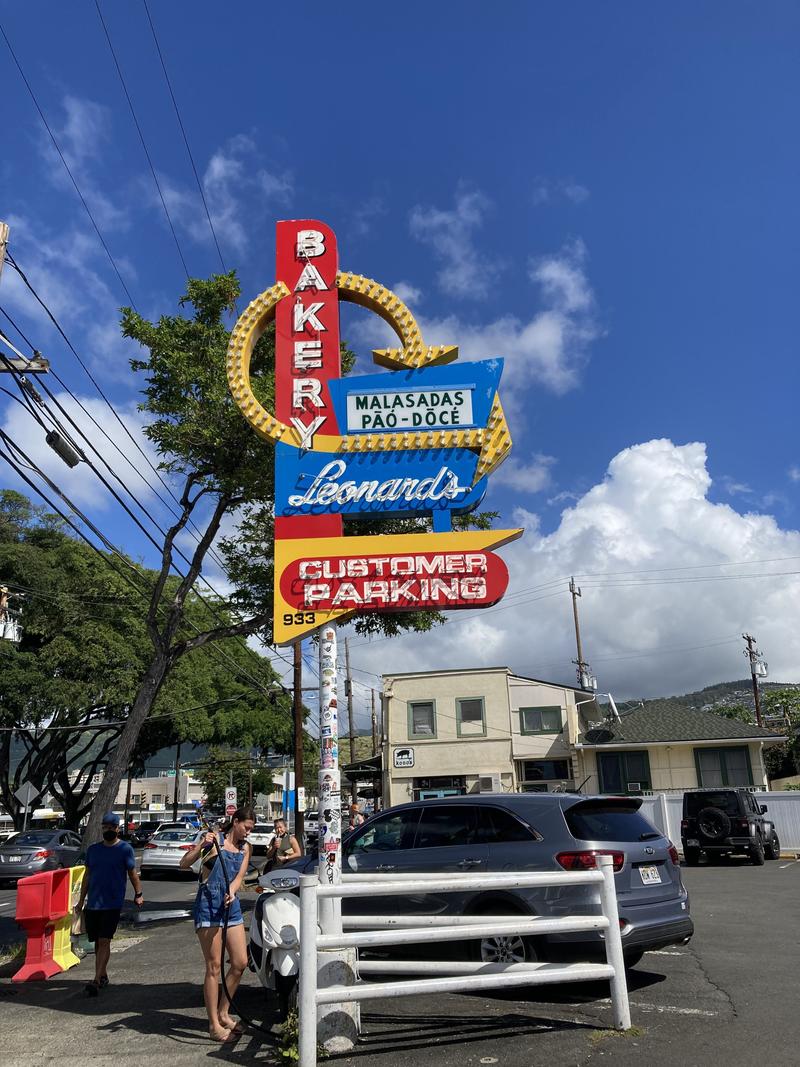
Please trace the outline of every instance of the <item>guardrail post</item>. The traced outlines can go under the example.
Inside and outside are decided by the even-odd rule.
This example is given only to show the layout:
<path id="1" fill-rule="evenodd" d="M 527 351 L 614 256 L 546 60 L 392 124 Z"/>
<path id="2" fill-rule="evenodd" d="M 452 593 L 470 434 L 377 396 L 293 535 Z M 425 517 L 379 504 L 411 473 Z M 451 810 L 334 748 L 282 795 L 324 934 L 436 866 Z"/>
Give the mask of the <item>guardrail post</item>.
<path id="1" fill-rule="evenodd" d="M 299 1067 L 317 1067 L 317 954 L 318 906 L 317 892 L 319 884 L 317 875 L 301 875 L 300 880 L 300 958 L 298 1000 L 298 1039 Z"/>
<path id="2" fill-rule="evenodd" d="M 622 944 L 612 856 L 597 856 L 598 867 L 603 875 L 602 892 L 602 904 L 603 912 L 609 923 L 605 937 L 607 963 L 614 968 L 614 975 L 610 980 L 612 1005 L 615 1029 L 626 1030 L 631 1027 L 631 1022 Z"/>

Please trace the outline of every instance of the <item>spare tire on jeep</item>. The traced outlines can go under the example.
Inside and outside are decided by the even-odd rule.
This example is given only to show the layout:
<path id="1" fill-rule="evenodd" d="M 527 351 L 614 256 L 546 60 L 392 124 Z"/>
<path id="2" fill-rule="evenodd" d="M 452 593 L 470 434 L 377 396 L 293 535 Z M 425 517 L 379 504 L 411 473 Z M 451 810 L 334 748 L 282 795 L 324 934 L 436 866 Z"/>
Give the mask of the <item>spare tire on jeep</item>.
<path id="1" fill-rule="evenodd" d="M 700 810 L 697 816 L 697 825 L 702 836 L 711 841 L 721 840 L 729 835 L 731 828 L 730 818 L 724 811 L 716 807 L 707 807 Z"/>

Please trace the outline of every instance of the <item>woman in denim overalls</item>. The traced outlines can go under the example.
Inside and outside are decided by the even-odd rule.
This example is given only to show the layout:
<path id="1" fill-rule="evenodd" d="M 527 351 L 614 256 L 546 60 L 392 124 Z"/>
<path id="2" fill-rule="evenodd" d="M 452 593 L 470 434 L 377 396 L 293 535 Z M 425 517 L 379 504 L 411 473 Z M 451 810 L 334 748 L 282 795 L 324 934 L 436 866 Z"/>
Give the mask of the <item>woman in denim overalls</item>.
<path id="1" fill-rule="evenodd" d="M 246 839 L 255 824 L 255 813 L 250 808 L 239 808 L 224 833 L 217 836 L 221 859 L 214 845 L 214 834 L 210 832 L 181 859 L 180 867 L 186 870 L 202 856 L 200 880 L 194 906 L 194 922 L 205 960 L 204 996 L 209 1022 L 209 1037 L 221 1043 L 240 1033 L 241 1029 L 230 1014 L 230 1005 L 224 991 L 219 986 L 222 964 L 222 927 L 228 914 L 226 944 L 229 962 L 226 983 L 229 994 L 234 995 L 248 961 L 241 905 L 236 895 L 249 866 L 251 849 Z M 227 881 L 221 865 L 221 860 L 226 865 Z"/>

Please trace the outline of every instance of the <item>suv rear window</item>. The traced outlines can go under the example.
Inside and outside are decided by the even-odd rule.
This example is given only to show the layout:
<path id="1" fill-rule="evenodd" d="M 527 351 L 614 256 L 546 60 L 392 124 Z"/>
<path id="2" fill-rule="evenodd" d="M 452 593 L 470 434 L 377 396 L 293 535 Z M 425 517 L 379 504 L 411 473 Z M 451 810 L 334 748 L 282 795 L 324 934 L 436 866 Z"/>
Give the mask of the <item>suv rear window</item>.
<path id="1" fill-rule="evenodd" d="M 585 841 L 630 842 L 651 839 L 661 835 L 648 820 L 641 815 L 636 804 L 623 801 L 614 802 L 602 801 L 587 801 L 578 803 L 566 809 L 564 814 L 568 827 L 574 838 Z"/>
<path id="2" fill-rule="evenodd" d="M 740 814 L 739 799 L 736 793 L 729 791 L 721 791 L 717 792 L 685 793 L 686 812 L 687 816 L 696 816 L 700 810 L 709 807 L 718 808 L 727 814 L 736 816 Z"/>

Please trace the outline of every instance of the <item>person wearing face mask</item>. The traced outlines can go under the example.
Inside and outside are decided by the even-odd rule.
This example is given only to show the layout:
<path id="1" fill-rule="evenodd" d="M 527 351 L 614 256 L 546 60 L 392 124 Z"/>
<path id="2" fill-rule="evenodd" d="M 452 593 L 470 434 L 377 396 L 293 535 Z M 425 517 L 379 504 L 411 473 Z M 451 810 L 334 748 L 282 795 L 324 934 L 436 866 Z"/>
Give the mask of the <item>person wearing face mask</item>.
<path id="1" fill-rule="evenodd" d="M 110 945 L 116 931 L 126 890 L 126 875 L 135 893 L 134 902 L 140 908 L 144 902 L 140 879 L 136 869 L 133 847 L 119 838 L 120 816 L 113 812 L 107 812 L 102 819 L 102 841 L 92 845 L 87 850 L 85 864 L 86 869 L 77 908 L 84 911 L 87 939 L 95 943 L 95 978 L 84 987 L 89 996 L 97 996 L 100 990 L 109 984 L 107 969 L 110 953 Z M 88 895 L 88 907 L 83 909 Z"/>

